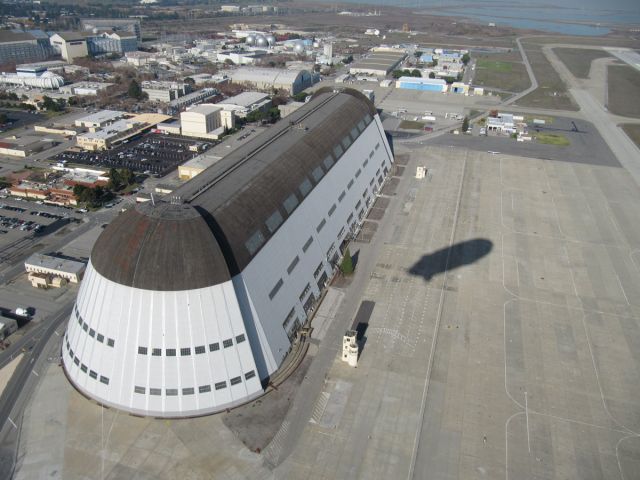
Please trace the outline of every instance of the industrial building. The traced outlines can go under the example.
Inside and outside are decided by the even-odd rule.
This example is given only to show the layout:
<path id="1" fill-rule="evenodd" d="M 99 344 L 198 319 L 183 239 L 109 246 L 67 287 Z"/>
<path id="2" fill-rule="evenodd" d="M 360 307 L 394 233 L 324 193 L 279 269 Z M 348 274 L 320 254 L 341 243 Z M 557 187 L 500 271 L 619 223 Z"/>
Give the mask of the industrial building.
<path id="1" fill-rule="evenodd" d="M 126 114 L 125 112 L 110 110 L 102 110 L 75 120 L 75 126 L 79 127 L 94 128 L 99 128 L 123 118 Z"/>
<path id="2" fill-rule="evenodd" d="M 76 32 L 62 32 L 54 34 L 50 38 L 50 42 L 55 52 L 61 55 L 63 59 L 73 64 L 74 59 L 88 56 L 89 53 L 87 45 L 87 41 L 85 37 Z"/>
<path id="3" fill-rule="evenodd" d="M 27 273 L 43 276 L 58 277 L 72 283 L 77 283 L 81 280 L 86 267 L 85 263 L 65 258 L 35 253 L 28 258 L 25 262 L 25 269 Z"/>
<path id="4" fill-rule="evenodd" d="M 349 73 L 353 75 L 364 74 L 379 77 L 384 77 L 397 68 L 400 63 L 406 58 L 406 53 L 401 50 L 377 50 L 367 55 L 367 56 L 350 67 Z"/>
<path id="5" fill-rule="evenodd" d="M 217 90 L 213 88 L 204 88 L 185 95 L 171 101 L 166 109 L 168 114 L 173 115 L 179 112 L 183 109 L 192 105 L 197 104 L 210 99 L 218 94 Z"/>
<path id="6" fill-rule="evenodd" d="M 189 108 L 180 114 L 181 131 L 182 135 L 191 137 L 216 139 L 223 135 L 226 129 L 231 129 L 235 127 L 235 116 L 233 111 L 224 110 L 221 106 L 213 104 L 202 104 Z"/>
<path id="7" fill-rule="evenodd" d="M 0 30 L 0 63 L 23 62 L 33 62 L 45 60 L 54 53 L 47 35 L 43 32 L 38 30 L 22 31 Z"/>
<path id="8" fill-rule="evenodd" d="M 115 218 L 96 241 L 64 339 L 63 364 L 68 378 L 79 391 L 103 404 L 141 415 L 181 417 L 220 411 L 256 398 L 283 362 L 295 340 L 297 329 L 306 321 L 338 263 L 347 242 L 356 233 L 393 163 L 392 153 L 374 105 L 352 89 L 337 93 L 322 88 L 312 100 L 280 122 L 253 138 L 163 199 L 138 205 Z"/>
<path id="9" fill-rule="evenodd" d="M 245 85 L 251 88 L 268 92 L 275 90 L 285 90 L 294 95 L 311 86 L 319 81 L 319 76 L 307 70 L 296 70 L 268 68 L 242 68 L 234 71 L 230 74 L 231 81 L 238 84 Z"/>
<path id="10" fill-rule="evenodd" d="M 107 30 L 119 33 L 129 33 L 134 34 L 138 42 L 142 42 L 141 24 L 140 20 L 135 18 L 120 19 L 110 18 L 89 18 L 85 19 L 81 19 L 81 24 L 84 30 L 92 32 Z"/>
<path id="11" fill-rule="evenodd" d="M 257 92 L 244 92 L 242 93 L 219 102 L 217 105 L 228 111 L 233 111 L 237 117 L 243 118 L 255 111 L 261 111 L 265 112 L 270 108 L 272 104 L 270 96 L 268 94 Z"/>
<path id="12" fill-rule="evenodd" d="M 143 92 L 147 94 L 150 101 L 154 101 L 168 103 L 191 92 L 189 84 L 176 82 L 164 81 L 143 81 L 141 85 Z"/>
<path id="13" fill-rule="evenodd" d="M 400 77 L 396 82 L 396 88 L 403 89 L 408 89 L 443 93 L 447 91 L 447 84 L 445 80 L 441 79 L 434 79 L 419 77 Z"/>
<path id="14" fill-rule="evenodd" d="M 79 96 L 94 96 L 114 85 L 113 83 L 99 82 L 82 81 L 62 86 L 59 89 L 60 93 Z"/>
<path id="15" fill-rule="evenodd" d="M 93 56 L 95 56 L 113 53 L 122 55 L 128 52 L 132 52 L 137 51 L 138 45 L 138 41 L 136 36 L 134 33 L 124 32 L 115 32 L 111 33 L 106 32 L 87 37 L 87 44 L 89 53 Z"/>

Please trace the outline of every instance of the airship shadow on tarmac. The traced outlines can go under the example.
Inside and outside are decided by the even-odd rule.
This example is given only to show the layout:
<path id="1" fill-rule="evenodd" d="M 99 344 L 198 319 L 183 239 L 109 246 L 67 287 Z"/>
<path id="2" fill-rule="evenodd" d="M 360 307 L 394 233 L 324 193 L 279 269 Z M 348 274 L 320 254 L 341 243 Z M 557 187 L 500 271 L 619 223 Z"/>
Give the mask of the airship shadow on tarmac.
<path id="1" fill-rule="evenodd" d="M 422 276 L 425 280 L 429 280 L 439 273 L 473 263 L 488 254 L 493 249 L 493 243 L 487 239 L 479 238 L 461 242 L 425 255 L 409 269 L 409 273 L 418 276 Z"/>

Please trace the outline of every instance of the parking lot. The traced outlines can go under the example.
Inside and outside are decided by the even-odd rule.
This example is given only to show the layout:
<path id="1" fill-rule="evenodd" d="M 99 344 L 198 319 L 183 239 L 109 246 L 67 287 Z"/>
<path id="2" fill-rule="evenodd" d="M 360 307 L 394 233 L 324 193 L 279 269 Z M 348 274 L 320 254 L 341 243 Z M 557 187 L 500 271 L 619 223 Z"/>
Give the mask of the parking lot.
<path id="1" fill-rule="evenodd" d="M 189 147 L 201 142 L 195 140 L 172 137 L 159 134 L 149 133 L 122 145 L 106 151 L 97 152 L 73 151 L 66 151 L 54 157 L 56 161 L 66 161 L 72 163 L 88 165 L 105 168 L 128 168 L 136 172 L 163 176 L 175 169 L 181 164 L 198 155 L 198 152 L 190 151 Z"/>
<path id="2" fill-rule="evenodd" d="M 71 222 L 76 222 L 80 221 L 75 214 L 68 210 L 56 207 L 52 207 L 24 201 L 19 202 L 14 199 L 1 200 L 0 207 L 0 266 L 7 265 L 37 246 L 40 239 L 47 235 L 55 232 Z"/>

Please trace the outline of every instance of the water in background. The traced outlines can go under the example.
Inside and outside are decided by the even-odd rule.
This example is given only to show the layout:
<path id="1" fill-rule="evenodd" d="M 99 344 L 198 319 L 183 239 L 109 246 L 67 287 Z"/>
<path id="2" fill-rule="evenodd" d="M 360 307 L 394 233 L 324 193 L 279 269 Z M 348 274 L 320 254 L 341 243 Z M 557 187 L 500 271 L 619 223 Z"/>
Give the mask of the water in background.
<path id="1" fill-rule="evenodd" d="M 640 24 L 640 0 L 559 0 L 554 4 L 546 0 L 481 0 L 477 1 L 465 0 L 343 0 L 352 3 L 365 3 L 376 7 L 397 6 L 418 9 L 428 14 L 435 15 L 464 17 L 481 22 L 518 28 L 534 29 L 573 35 L 603 35 L 611 31 L 608 27 L 618 24 Z"/>

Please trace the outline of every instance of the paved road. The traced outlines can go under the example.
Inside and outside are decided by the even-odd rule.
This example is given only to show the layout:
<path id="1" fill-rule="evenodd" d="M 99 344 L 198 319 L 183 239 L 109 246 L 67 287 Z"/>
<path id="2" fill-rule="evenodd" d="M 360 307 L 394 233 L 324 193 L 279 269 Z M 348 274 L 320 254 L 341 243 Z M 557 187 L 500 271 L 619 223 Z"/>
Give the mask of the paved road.
<path id="1" fill-rule="evenodd" d="M 59 349 L 62 331 L 57 330 L 67 321 L 72 310 L 75 299 L 68 301 L 60 311 L 43 321 L 43 327 L 35 330 L 31 340 L 35 341 L 31 350 L 26 352 L 6 387 L 0 399 L 0 478 L 9 478 L 13 473 L 16 458 L 15 454 L 19 439 L 22 414 L 37 383 L 45 361 Z M 42 355 L 44 351 L 48 355 Z"/>

